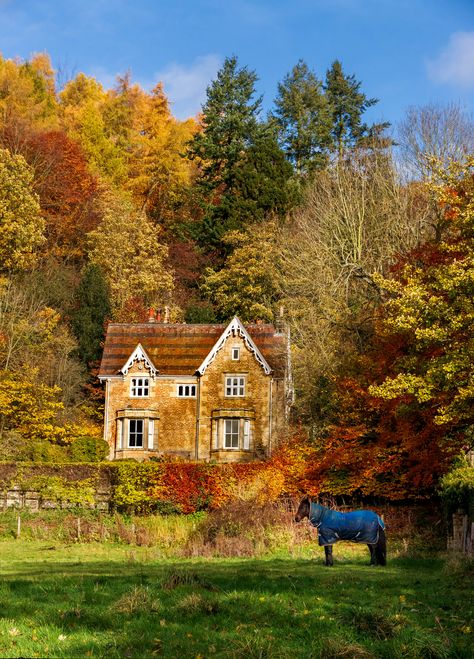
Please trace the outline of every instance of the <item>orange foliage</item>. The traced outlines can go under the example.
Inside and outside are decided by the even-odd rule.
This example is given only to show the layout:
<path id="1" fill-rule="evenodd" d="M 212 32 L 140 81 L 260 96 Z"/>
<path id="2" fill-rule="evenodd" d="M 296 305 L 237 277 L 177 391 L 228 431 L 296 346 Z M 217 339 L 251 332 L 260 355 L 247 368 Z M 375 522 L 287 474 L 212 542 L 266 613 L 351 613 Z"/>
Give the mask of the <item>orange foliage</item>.
<path id="1" fill-rule="evenodd" d="M 49 252 L 60 256 L 65 254 L 83 256 L 85 234 L 97 226 L 98 218 L 93 209 L 93 202 L 98 191 L 97 180 L 90 174 L 84 153 L 78 144 L 61 131 L 37 132 L 29 136 L 24 146 L 24 156 L 35 169 L 35 188 L 40 198 L 40 202 L 46 221 L 47 248 Z"/>

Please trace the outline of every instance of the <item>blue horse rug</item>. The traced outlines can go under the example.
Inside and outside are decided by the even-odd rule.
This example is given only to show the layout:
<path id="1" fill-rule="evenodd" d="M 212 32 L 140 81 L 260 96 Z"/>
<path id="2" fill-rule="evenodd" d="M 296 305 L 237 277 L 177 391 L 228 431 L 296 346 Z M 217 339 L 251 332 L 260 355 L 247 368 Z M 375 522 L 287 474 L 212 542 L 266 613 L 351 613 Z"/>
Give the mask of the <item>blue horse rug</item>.
<path id="1" fill-rule="evenodd" d="M 379 528 L 385 529 L 384 522 L 375 512 L 368 510 L 359 510 L 345 513 L 329 509 L 317 503 L 311 502 L 309 520 L 312 526 L 318 529 L 318 541 L 320 546 L 325 546 L 333 544 L 340 540 L 346 540 L 368 544 L 377 544 L 379 536 Z"/>

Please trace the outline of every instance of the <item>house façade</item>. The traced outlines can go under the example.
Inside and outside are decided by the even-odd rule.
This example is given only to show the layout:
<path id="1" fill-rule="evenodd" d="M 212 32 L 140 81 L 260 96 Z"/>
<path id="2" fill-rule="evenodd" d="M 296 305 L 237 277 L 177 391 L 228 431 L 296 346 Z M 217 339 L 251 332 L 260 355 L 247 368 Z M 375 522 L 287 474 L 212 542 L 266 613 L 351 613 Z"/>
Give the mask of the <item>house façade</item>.
<path id="1" fill-rule="evenodd" d="M 232 461 L 249 461 L 269 455 L 285 432 L 292 393 L 288 335 L 282 328 L 267 324 L 243 325 L 236 316 L 228 325 L 210 324 L 175 324 L 158 322 L 153 315 L 146 324 L 110 324 L 107 331 L 99 377 L 105 384 L 104 438 L 110 447 L 109 459 L 135 458 L 141 460 L 166 455 L 176 455 L 189 460 L 225 462 Z"/>

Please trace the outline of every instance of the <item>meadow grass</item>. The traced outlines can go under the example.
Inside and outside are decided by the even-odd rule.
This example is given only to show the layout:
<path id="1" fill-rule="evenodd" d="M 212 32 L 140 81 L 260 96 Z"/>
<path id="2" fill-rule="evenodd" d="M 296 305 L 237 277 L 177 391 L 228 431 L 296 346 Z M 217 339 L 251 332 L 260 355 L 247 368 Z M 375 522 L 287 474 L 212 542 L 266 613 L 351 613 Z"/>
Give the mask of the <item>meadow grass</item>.
<path id="1" fill-rule="evenodd" d="M 443 556 L 409 557 L 398 551 L 385 568 L 369 567 L 366 547 L 340 544 L 335 550 L 335 566 L 327 569 L 323 564 L 323 552 L 313 542 L 299 548 L 292 557 L 287 551 L 259 558 L 164 558 L 160 547 L 132 546 L 110 542 L 88 544 L 7 539 L 0 540 L 0 657 L 206 657 L 263 658 L 401 657 L 416 658 L 472 657 L 472 582 L 464 564 L 453 562 L 447 567 Z"/>

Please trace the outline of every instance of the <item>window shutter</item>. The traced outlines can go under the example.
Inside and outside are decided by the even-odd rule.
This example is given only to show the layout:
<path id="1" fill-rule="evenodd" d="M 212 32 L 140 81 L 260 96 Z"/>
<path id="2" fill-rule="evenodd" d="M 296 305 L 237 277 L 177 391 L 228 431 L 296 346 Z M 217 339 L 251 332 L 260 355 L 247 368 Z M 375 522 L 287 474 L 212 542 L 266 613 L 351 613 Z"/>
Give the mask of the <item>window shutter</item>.
<path id="1" fill-rule="evenodd" d="M 213 449 L 216 450 L 218 449 L 218 440 L 219 420 L 217 419 L 212 423 L 214 423 L 213 434 Z"/>
<path id="2" fill-rule="evenodd" d="M 148 422 L 148 448 L 149 450 L 153 450 L 154 446 L 154 419 L 149 419 Z"/>
<path id="3" fill-rule="evenodd" d="M 119 450 L 123 448 L 123 420 L 118 418 L 117 423 L 117 447 Z"/>
<path id="4" fill-rule="evenodd" d="M 243 446 L 244 450 L 249 450 L 250 448 L 250 420 L 246 419 L 245 421 L 244 419 L 244 439 Z"/>

